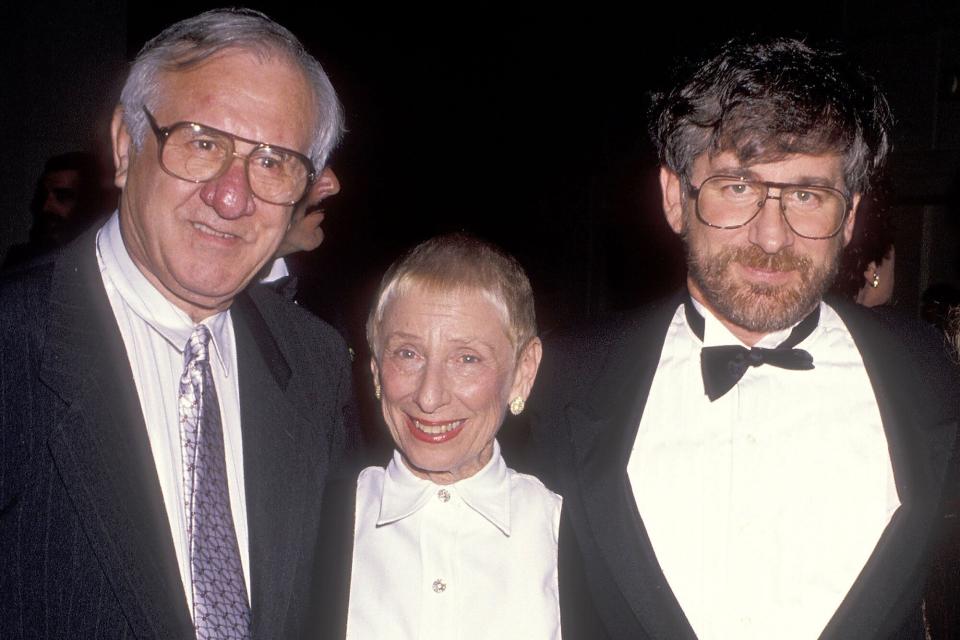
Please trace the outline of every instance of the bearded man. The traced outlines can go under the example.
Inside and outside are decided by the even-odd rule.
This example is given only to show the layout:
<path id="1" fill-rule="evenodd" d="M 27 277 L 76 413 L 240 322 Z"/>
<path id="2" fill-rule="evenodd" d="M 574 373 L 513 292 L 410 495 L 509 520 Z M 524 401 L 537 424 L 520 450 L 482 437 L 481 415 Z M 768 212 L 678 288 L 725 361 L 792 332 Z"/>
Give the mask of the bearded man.
<path id="1" fill-rule="evenodd" d="M 858 204 L 887 156 L 891 119 L 887 102 L 874 83 L 840 54 L 816 50 L 797 40 L 729 41 L 717 54 L 693 66 L 672 89 L 654 97 L 652 133 L 661 157 L 660 181 L 666 221 L 684 241 L 689 266 L 685 290 L 664 303 L 548 343 L 535 400 L 534 439 L 546 454 L 545 478 L 564 498 L 560 584 L 565 638 L 851 638 L 924 637 L 920 594 L 956 429 L 954 378 L 937 342 L 914 325 L 822 299 L 836 273 L 841 250 L 851 239 Z"/>

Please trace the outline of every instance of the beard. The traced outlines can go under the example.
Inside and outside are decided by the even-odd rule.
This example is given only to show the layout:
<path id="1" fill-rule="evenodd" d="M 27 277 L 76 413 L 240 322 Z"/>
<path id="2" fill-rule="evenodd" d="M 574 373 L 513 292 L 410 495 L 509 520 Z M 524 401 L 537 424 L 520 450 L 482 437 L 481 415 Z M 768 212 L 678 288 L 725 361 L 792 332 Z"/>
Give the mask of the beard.
<path id="1" fill-rule="evenodd" d="M 756 333 L 768 333 L 785 329 L 799 322 L 821 300 L 837 273 L 842 243 L 837 240 L 828 240 L 835 244 L 825 263 L 817 264 L 808 256 L 798 254 L 791 248 L 786 248 L 775 254 L 768 254 L 756 245 L 725 247 L 713 255 L 698 252 L 685 237 L 689 275 L 706 299 L 707 303 L 723 317 L 740 327 Z M 737 281 L 730 271 L 734 263 L 748 267 L 777 271 L 796 271 L 800 277 L 800 284 L 775 285 Z"/>

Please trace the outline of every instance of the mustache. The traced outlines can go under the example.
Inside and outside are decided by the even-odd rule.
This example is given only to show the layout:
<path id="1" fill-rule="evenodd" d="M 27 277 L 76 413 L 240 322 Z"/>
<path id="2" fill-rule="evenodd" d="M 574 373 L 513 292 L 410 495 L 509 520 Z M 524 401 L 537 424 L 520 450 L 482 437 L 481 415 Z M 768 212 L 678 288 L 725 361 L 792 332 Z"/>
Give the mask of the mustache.
<path id="1" fill-rule="evenodd" d="M 755 244 L 743 247 L 731 248 L 724 258 L 726 262 L 737 262 L 747 267 L 773 271 L 798 271 L 802 273 L 808 272 L 812 265 L 812 261 L 808 256 L 798 255 L 790 248 L 785 248 L 774 254 L 768 254 Z"/>

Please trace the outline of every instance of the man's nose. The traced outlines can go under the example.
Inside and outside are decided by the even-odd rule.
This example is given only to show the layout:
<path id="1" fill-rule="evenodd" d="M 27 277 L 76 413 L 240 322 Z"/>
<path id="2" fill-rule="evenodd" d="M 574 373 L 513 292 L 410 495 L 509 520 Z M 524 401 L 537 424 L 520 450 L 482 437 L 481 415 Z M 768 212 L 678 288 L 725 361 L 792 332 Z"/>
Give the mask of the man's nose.
<path id="1" fill-rule="evenodd" d="M 42 209 L 45 213 L 61 215 L 61 208 L 60 203 L 55 194 L 52 191 L 48 191 Z"/>
<path id="2" fill-rule="evenodd" d="M 226 172 L 217 178 L 203 184 L 200 190 L 200 196 L 203 202 L 217 211 L 218 215 L 226 219 L 234 219 L 246 215 L 252 215 L 255 210 L 254 196 L 249 184 L 246 174 L 244 161 L 236 157 Z"/>
<path id="3" fill-rule="evenodd" d="M 787 223 L 782 211 L 779 193 L 768 193 L 761 205 L 756 217 L 749 226 L 749 238 L 750 242 L 760 247 L 765 253 L 774 254 L 778 252 L 783 248 L 792 245 L 794 240 L 794 233 Z"/>

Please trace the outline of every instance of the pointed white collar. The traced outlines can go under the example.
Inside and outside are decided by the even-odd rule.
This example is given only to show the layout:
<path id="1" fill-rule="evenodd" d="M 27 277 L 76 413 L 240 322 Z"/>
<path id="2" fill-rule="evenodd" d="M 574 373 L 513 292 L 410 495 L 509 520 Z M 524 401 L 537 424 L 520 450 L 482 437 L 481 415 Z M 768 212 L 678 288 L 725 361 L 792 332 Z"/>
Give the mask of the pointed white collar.
<path id="1" fill-rule="evenodd" d="M 475 475 L 449 485 L 440 485 L 416 476 L 410 471 L 399 452 L 395 450 L 393 458 L 386 467 L 377 526 L 387 525 L 413 515 L 441 491 L 446 491 L 451 499 L 459 499 L 495 526 L 506 536 L 510 536 L 510 496 L 511 484 L 507 466 L 502 457 L 499 444 L 495 439 L 491 460 Z"/>

